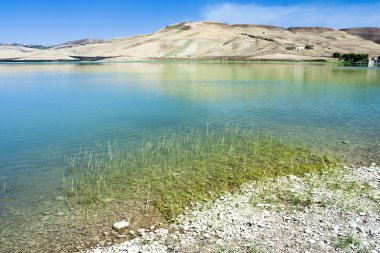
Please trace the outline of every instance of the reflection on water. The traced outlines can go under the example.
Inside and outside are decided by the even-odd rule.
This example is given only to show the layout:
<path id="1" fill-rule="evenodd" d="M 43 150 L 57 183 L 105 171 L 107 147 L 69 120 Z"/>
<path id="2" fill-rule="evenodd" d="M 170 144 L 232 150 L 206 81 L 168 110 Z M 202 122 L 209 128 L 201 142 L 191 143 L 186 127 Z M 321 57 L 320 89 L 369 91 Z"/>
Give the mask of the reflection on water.
<path id="1" fill-rule="evenodd" d="M 332 152 L 347 161 L 380 160 L 380 71 L 375 69 L 344 68 L 335 66 L 306 64 L 240 63 L 211 64 L 206 63 L 125 63 L 117 64 L 0 64 L 0 215 L 0 219 L 8 219 L 9 215 L 50 200 L 60 193 L 64 169 L 62 156 L 80 147 L 89 148 L 97 141 L 117 140 L 122 144 L 130 145 L 139 140 L 161 135 L 169 129 L 176 129 L 181 126 L 200 128 L 210 123 L 216 126 L 229 122 L 237 123 L 243 126 L 253 126 L 258 130 L 268 130 L 284 139 L 325 152 Z"/>

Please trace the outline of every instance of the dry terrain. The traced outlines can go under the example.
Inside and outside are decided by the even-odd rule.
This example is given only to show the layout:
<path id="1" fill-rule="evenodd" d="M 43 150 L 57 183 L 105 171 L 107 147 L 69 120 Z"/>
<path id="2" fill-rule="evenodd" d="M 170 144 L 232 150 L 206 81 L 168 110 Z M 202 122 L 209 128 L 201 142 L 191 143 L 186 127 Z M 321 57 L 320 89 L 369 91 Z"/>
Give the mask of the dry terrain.
<path id="1" fill-rule="evenodd" d="M 379 28 L 337 30 L 319 27 L 297 27 L 285 29 L 280 27 L 255 25 L 233 25 L 211 22 L 194 22 L 192 23 L 180 23 L 165 27 L 155 33 L 128 37 L 103 40 L 83 40 L 68 42 L 61 45 L 50 47 L 40 47 L 15 44 L 9 45 L 0 45 L 0 61 L 4 62 L 33 61 L 73 61 L 84 60 L 91 61 L 100 60 L 117 61 L 140 60 L 197 59 L 252 60 L 290 60 L 301 61 L 328 60 L 334 52 L 346 53 L 350 52 L 367 54 L 374 56 L 380 55 L 380 45 L 377 36 Z M 310 44 L 314 49 L 289 50 L 289 47 L 303 47 Z"/>
<path id="2" fill-rule="evenodd" d="M 128 231 L 136 238 L 110 247 L 98 247 L 86 253 L 159 253 L 178 252 L 189 253 L 241 253 L 298 252 L 359 253 L 363 252 L 374 253 L 380 252 L 380 220 L 379 216 L 380 186 L 380 168 L 373 164 L 368 167 L 336 169 L 319 174 L 308 174 L 302 178 L 292 175 L 260 182 L 254 182 L 244 185 L 235 193 L 227 194 L 212 202 L 198 205 L 186 214 L 178 217 L 175 223 L 166 228 L 153 229 L 141 229 L 137 231 Z"/>
<path id="3" fill-rule="evenodd" d="M 380 44 L 380 28 L 370 27 L 366 27 L 368 28 L 359 28 L 343 29 L 341 30 L 353 35 L 357 35 L 365 39 L 373 41 L 379 44 Z"/>

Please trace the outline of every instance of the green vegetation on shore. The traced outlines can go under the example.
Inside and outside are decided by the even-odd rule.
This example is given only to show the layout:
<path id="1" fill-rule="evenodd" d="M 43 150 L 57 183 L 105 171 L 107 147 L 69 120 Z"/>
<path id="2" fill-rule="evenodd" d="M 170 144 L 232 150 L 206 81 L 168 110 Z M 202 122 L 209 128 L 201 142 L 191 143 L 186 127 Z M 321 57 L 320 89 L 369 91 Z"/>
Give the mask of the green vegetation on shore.
<path id="1" fill-rule="evenodd" d="M 170 219 L 181 213 L 186 208 L 197 202 L 209 200 L 236 189 L 242 184 L 250 181 L 290 174 L 301 176 L 305 173 L 312 172 L 319 172 L 336 163 L 331 159 L 313 154 L 308 150 L 292 147 L 280 142 L 267 133 L 259 134 L 251 130 L 227 124 L 224 129 L 216 130 L 206 129 L 202 132 L 192 129 L 169 133 L 152 141 L 143 143 L 136 148 L 131 150 L 118 148 L 116 143 L 108 144 L 107 148 L 102 148 L 100 144 L 93 151 L 83 151 L 67 157 L 66 160 L 73 177 L 70 183 L 66 186 L 67 194 L 77 198 L 87 208 L 93 204 L 100 203 L 107 197 L 138 199 L 139 203 L 154 204 L 166 218 Z"/>
<path id="2" fill-rule="evenodd" d="M 355 62 L 353 63 L 360 62 L 368 62 L 368 59 L 369 55 L 367 54 L 361 54 L 349 53 L 341 54 L 337 52 L 336 52 L 333 54 L 333 58 L 337 58 L 346 62 Z"/>

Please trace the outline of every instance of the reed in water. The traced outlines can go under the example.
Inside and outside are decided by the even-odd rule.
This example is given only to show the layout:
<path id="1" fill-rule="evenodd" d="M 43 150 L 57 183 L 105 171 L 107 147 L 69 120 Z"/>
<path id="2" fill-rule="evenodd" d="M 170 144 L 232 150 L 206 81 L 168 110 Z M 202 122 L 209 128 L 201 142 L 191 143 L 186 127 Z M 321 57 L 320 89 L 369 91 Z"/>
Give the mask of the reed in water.
<path id="1" fill-rule="evenodd" d="M 141 144 L 132 149 L 118 147 L 117 142 L 104 145 L 97 144 L 92 151 L 85 150 L 66 157 L 66 161 L 72 178 L 66 186 L 67 194 L 76 198 L 87 208 L 108 198 L 123 198 L 140 199 L 139 203 L 153 203 L 166 218 L 170 219 L 182 212 L 186 208 L 195 203 L 215 198 L 226 192 L 235 190 L 244 183 L 267 178 L 290 174 L 301 176 L 306 173 L 322 171 L 337 162 L 332 159 L 313 153 L 305 149 L 291 146 L 281 142 L 268 133 L 259 133 L 253 130 L 233 125 L 227 125 L 222 129 L 212 129 L 208 127 L 204 130 L 198 130 L 190 129 L 167 133 L 161 137 Z"/>

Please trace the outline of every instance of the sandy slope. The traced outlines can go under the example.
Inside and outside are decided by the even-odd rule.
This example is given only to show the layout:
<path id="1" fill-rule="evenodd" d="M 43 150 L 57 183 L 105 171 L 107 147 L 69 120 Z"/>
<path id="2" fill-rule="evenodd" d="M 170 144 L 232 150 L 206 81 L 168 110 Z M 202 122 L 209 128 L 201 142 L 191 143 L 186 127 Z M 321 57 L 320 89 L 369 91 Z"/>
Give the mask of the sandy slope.
<path id="1" fill-rule="evenodd" d="M 232 25 L 210 22 L 196 22 L 192 23 L 181 23 L 166 27 L 152 34 L 142 35 L 98 41 L 94 40 L 83 43 L 68 43 L 47 49 L 36 49 L 20 46 L 0 46 L 0 60 L 27 61 L 51 61 L 84 59 L 93 60 L 97 57 L 107 57 L 110 61 L 131 60 L 170 59 L 231 59 L 308 60 L 327 59 L 335 52 L 344 52 L 367 53 L 374 56 L 380 55 L 380 44 L 362 38 L 345 32 L 330 29 L 312 28 L 298 28 L 286 29 L 270 26 L 242 25 Z M 304 46 L 313 44 L 314 50 L 290 51 L 286 47 L 293 46 Z"/>

